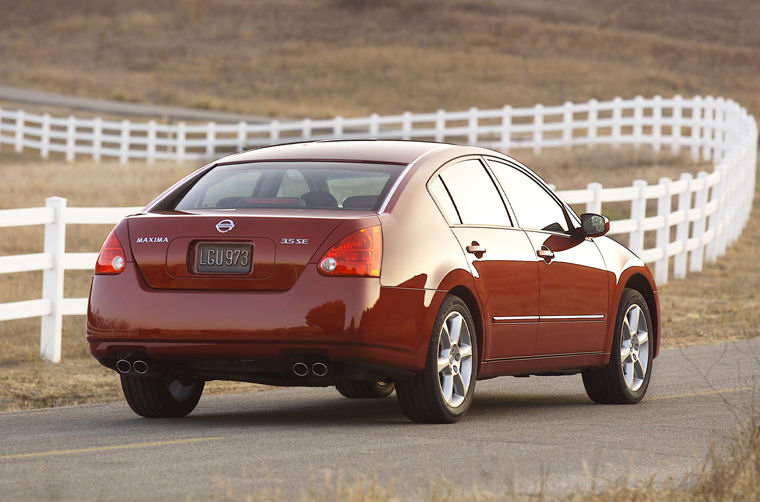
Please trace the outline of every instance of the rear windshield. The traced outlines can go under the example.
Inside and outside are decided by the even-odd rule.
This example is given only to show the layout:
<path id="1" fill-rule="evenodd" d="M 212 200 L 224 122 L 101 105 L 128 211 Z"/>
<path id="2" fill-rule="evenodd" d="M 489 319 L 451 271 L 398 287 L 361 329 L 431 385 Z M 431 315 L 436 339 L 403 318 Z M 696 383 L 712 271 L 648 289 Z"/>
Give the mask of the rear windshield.
<path id="1" fill-rule="evenodd" d="M 212 209 L 275 208 L 369 210 L 377 210 L 404 166 L 389 164 L 367 164 L 324 162 L 274 162 L 217 166 L 201 177 L 179 198 L 175 210 Z"/>

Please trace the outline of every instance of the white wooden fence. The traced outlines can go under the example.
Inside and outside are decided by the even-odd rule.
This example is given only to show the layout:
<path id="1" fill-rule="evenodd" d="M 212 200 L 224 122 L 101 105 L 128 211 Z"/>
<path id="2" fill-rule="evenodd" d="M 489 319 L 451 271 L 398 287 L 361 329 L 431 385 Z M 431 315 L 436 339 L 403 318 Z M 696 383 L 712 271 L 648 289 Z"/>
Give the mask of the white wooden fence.
<path id="1" fill-rule="evenodd" d="M 739 236 L 748 219 L 754 193 L 758 133 L 756 123 L 743 107 L 730 100 L 697 97 L 685 100 L 678 96 L 671 99 L 641 98 L 572 104 L 553 107 L 509 108 L 426 114 L 406 113 L 398 116 L 324 120 L 258 125 L 244 124 L 175 125 L 56 118 L 0 109 L 0 143 L 14 144 L 16 151 L 35 148 L 46 158 L 50 152 L 63 152 L 70 161 L 77 155 L 90 155 L 97 160 L 104 156 L 116 156 L 125 162 L 131 158 L 164 158 L 183 159 L 204 157 L 251 146 L 304 139 L 329 138 L 391 138 L 457 141 L 509 150 L 517 147 L 539 149 L 560 146 L 619 144 L 648 145 L 655 149 L 689 150 L 695 159 L 713 162 L 713 172 L 700 172 L 695 179 L 687 172 L 675 181 L 663 177 L 655 186 L 638 179 L 630 187 L 604 188 L 600 183 L 591 183 L 584 189 L 558 192 L 570 204 L 585 204 L 587 212 L 604 213 L 603 203 L 630 203 L 629 218 L 612 221 L 610 235 L 628 235 L 628 246 L 654 268 L 656 280 L 661 284 L 667 282 L 670 266 L 676 279 L 703 268 L 703 260 L 714 261 Z M 0 320 L 41 317 L 41 357 L 53 361 L 60 361 L 62 316 L 86 314 L 86 298 L 63 298 L 64 270 L 92 270 L 98 253 L 65 253 L 66 224 L 109 224 L 140 208 L 67 208 L 65 198 L 51 197 L 42 208 L 0 210 L 0 227 L 45 225 L 43 253 L 0 257 L 0 274 L 43 270 L 42 299 L 0 304 Z M 645 247 L 645 232 L 655 231 L 655 247 Z M 648 214 L 646 203 L 656 199 L 656 214 Z"/>

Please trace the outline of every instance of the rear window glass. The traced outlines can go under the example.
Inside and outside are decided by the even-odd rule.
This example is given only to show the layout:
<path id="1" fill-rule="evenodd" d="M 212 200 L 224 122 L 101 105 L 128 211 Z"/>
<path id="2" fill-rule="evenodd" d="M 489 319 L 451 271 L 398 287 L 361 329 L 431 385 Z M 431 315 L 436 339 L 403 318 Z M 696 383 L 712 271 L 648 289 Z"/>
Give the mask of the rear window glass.
<path id="1" fill-rule="evenodd" d="M 274 208 L 370 210 L 377 210 L 397 178 L 404 166 L 389 164 L 366 164 L 323 162 L 308 162 L 286 163 L 277 162 L 217 166 L 204 175 L 181 196 L 175 206 L 175 210 L 212 209 Z"/>

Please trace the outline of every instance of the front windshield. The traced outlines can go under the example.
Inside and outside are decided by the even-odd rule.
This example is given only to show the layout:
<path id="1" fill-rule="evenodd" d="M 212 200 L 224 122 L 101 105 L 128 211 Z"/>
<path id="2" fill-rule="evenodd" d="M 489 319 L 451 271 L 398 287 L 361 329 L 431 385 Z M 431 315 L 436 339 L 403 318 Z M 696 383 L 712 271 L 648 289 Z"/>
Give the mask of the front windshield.
<path id="1" fill-rule="evenodd" d="M 269 162 L 217 166 L 199 179 L 179 200 L 175 206 L 175 210 L 266 208 L 335 209 L 358 210 L 377 210 L 401 171 L 403 165 L 329 162 Z"/>

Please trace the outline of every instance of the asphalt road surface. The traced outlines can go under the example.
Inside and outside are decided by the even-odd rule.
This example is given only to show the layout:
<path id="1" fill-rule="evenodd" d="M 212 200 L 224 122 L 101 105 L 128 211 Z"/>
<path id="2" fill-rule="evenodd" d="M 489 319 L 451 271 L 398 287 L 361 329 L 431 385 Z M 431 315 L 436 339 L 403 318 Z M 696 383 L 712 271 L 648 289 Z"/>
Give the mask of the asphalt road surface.
<path id="1" fill-rule="evenodd" d="M 657 481 L 680 477 L 700 466 L 711 445 L 724 443 L 748 416 L 760 388 L 760 340 L 745 341 L 664 351 L 654 364 L 653 380 L 646 399 L 636 406 L 594 405 L 585 397 L 580 376 L 515 378 L 507 377 L 479 382 L 470 415 L 455 425 L 419 425 L 407 421 L 393 398 L 378 400 L 350 400 L 340 397 L 334 389 L 288 389 L 231 395 L 204 396 L 195 412 L 185 419 L 151 420 L 135 417 L 124 402 L 0 414 L 0 500 L 152 500 L 241 498 L 268 489 L 279 490 L 288 498 L 324 485 L 325 474 L 354 476 L 360 473 L 389 481 L 405 499 L 428 492 L 431 484 L 450 483 L 464 488 L 499 492 L 517 486 L 522 492 L 536 490 L 542 482 L 550 493 L 626 478 L 633 483 L 643 483 L 656 474 Z"/>

